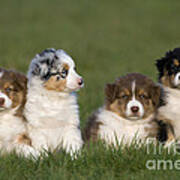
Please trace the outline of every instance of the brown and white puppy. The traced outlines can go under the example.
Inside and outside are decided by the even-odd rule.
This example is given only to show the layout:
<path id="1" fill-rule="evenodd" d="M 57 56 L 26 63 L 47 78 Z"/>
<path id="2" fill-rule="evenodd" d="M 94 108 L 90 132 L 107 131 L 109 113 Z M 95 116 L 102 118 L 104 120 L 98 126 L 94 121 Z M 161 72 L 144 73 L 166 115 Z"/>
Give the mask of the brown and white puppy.
<path id="1" fill-rule="evenodd" d="M 180 140 L 180 48 L 176 48 L 172 51 L 170 51 L 165 54 L 165 56 L 160 59 L 158 59 L 156 64 L 159 74 L 159 81 L 162 85 L 166 93 L 165 102 L 165 106 L 163 106 L 159 109 L 158 114 L 158 118 L 166 123 L 168 128 L 168 144 L 174 141 L 175 139 Z"/>
<path id="2" fill-rule="evenodd" d="M 28 136 L 26 128 L 26 122 L 23 116 L 23 110 L 26 100 L 26 92 L 27 80 L 26 76 L 17 72 L 9 70 L 6 70 L 1 68 L 0 71 L 0 150 L 3 152 L 10 152 L 15 150 L 18 154 L 21 154 L 25 156 L 29 156 L 31 153 L 35 156 L 34 151 L 32 147 L 31 146 L 31 141 Z"/>
<path id="3" fill-rule="evenodd" d="M 105 141 L 105 143 L 110 144 L 116 145 L 121 143 L 130 145 L 135 140 L 136 142 L 143 141 L 149 137 L 158 137 L 159 128 L 157 123 L 155 119 L 157 109 L 160 103 L 161 89 L 152 80 L 145 76 L 137 73 L 128 74 L 119 78 L 112 84 L 107 84 L 105 90 L 105 94 L 106 98 L 105 105 L 101 108 L 94 114 L 90 118 L 87 127 L 85 131 L 85 140 L 90 140 L 91 139 L 95 141 L 99 138 Z"/>

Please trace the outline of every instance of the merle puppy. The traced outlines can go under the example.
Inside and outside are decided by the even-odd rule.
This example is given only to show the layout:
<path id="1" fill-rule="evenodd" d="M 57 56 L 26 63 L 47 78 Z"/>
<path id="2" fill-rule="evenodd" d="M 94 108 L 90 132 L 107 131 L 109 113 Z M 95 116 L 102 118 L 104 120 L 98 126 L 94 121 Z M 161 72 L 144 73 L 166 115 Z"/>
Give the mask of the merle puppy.
<path id="1" fill-rule="evenodd" d="M 54 151 L 57 149 L 62 149 L 71 154 L 72 155 L 81 149 L 83 143 L 79 126 L 79 113 L 76 95 L 74 92 L 78 90 L 83 87 L 83 81 L 81 77 L 77 73 L 75 68 L 75 64 L 73 60 L 65 51 L 61 50 L 50 49 L 46 49 L 41 53 L 36 55 L 32 61 L 29 68 L 28 77 L 28 82 L 27 101 L 25 107 L 25 117 L 27 118 L 29 125 L 29 133 L 32 140 L 33 146 L 40 151 L 46 150 Z"/>

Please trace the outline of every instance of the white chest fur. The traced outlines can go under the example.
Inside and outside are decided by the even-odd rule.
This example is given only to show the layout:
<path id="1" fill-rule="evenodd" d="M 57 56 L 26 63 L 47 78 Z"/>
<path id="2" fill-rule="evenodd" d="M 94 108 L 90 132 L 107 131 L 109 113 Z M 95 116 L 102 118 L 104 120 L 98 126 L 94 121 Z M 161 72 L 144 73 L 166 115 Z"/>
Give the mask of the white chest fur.
<path id="1" fill-rule="evenodd" d="M 70 95 L 66 95 L 62 96 L 62 95 L 52 91 L 52 92 L 41 89 L 37 94 L 37 91 L 33 89 L 30 89 L 27 96 L 27 102 L 25 106 L 25 115 L 31 125 L 39 128 L 40 127 L 46 129 L 54 128 L 58 128 L 58 126 L 62 126 L 62 124 L 66 124 L 71 123 L 69 124 L 79 125 L 79 113 L 78 106 L 76 100 L 76 96 L 72 94 Z"/>
<path id="2" fill-rule="evenodd" d="M 135 122 L 129 121 L 120 117 L 114 113 L 106 110 L 105 109 L 101 109 L 99 114 L 98 117 L 97 121 L 103 123 L 100 126 L 99 132 L 100 138 L 104 139 L 108 144 L 112 144 L 116 145 L 118 141 L 118 144 L 124 143 L 122 144 L 130 144 L 132 141 L 137 140 L 135 141 L 141 140 L 145 140 L 148 134 L 147 133 L 145 130 L 145 128 L 151 126 L 147 123 L 153 118 L 151 117 L 147 118 L 149 119 L 136 121 Z"/>
<path id="3" fill-rule="evenodd" d="M 159 107 L 159 113 L 172 122 L 172 123 L 174 127 L 175 134 L 177 138 L 180 137 L 180 90 L 178 90 L 170 88 L 165 87 L 164 90 L 165 88 L 166 94 L 166 103 L 167 103 L 166 105 L 161 107 L 160 109 Z"/>
<path id="4" fill-rule="evenodd" d="M 34 147 L 40 150 L 45 149 L 49 149 L 53 150 L 57 148 L 57 147 L 61 147 L 70 153 L 80 149 L 83 143 L 81 138 L 81 134 L 79 128 L 79 112 L 76 97 L 74 94 L 65 94 L 59 93 L 52 91 L 48 91 L 42 88 L 40 89 L 31 87 L 33 88 L 29 88 L 27 98 L 27 102 L 25 106 L 25 111 L 24 113 L 29 123 L 29 131 Z"/>
<path id="5" fill-rule="evenodd" d="M 12 110 L 4 112 L 1 112 L 0 115 L 0 139 L 1 143 L 2 141 L 6 142 L 11 141 L 11 142 L 15 140 L 15 137 L 21 133 L 25 132 L 25 125 L 20 117 L 15 116 L 14 117 L 15 109 Z"/>
<path id="6" fill-rule="evenodd" d="M 17 154 L 23 155 L 26 157 L 32 155 L 35 157 L 39 155 L 39 153 L 35 151 L 32 147 L 26 144 L 24 144 L 20 142 L 18 142 L 18 139 L 19 135 L 26 134 L 27 134 L 27 131 L 26 124 L 21 117 L 18 117 L 14 115 L 16 111 L 16 109 L 11 109 L 13 110 L 5 111 L 0 113 L 0 147 L 2 151 L 0 152 L 10 152 L 15 150 Z"/>

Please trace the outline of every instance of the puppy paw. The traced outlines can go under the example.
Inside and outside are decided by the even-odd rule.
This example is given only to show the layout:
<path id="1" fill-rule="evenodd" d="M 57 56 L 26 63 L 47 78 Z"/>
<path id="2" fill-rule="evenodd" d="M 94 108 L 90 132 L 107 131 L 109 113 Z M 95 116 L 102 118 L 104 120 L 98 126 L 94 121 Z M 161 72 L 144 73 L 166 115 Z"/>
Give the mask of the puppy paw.
<path id="1" fill-rule="evenodd" d="M 65 153 L 69 153 L 71 155 L 72 159 L 76 159 L 78 156 L 79 154 L 80 156 L 81 149 L 83 145 L 83 144 L 82 140 L 71 140 L 73 139 L 66 141 L 63 142 L 63 149 L 67 152 Z"/>

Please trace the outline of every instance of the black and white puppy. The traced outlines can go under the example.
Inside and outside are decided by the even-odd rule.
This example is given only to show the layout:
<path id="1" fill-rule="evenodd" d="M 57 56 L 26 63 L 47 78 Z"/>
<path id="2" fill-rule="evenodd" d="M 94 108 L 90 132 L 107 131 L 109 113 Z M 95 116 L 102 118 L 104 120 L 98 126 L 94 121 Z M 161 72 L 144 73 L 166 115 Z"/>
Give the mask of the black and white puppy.
<path id="1" fill-rule="evenodd" d="M 168 141 L 170 142 L 175 140 L 175 139 L 179 140 L 180 138 L 180 48 L 176 48 L 172 51 L 170 51 L 165 54 L 165 56 L 160 59 L 157 60 L 156 64 L 159 74 L 159 81 L 163 86 L 164 89 L 166 93 L 165 102 L 166 104 L 159 109 L 159 119 L 160 119 L 167 123 L 170 128 L 169 129 L 169 134 Z"/>
<path id="2" fill-rule="evenodd" d="M 57 149 L 64 149 L 68 153 L 72 154 L 80 150 L 83 144 L 83 143 L 79 126 L 79 113 L 76 95 L 74 92 L 78 90 L 83 87 L 83 81 L 81 77 L 76 73 L 75 65 L 73 60 L 65 51 L 61 50 L 50 49 L 46 49 L 41 53 L 36 55 L 32 61 L 29 68 L 28 77 L 28 82 L 27 101 L 25 106 L 25 110 L 24 114 L 28 121 L 29 127 L 29 133 L 32 140 L 32 143 L 35 148 L 40 151 L 47 150 L 53 151 Z"/>
<path id="3" fill-rule="evenodd" d="M 113 84 L 107 84 L 105 90 L 105 94 L 106 98 L 105 105 L 89 118 L 89 121 L 85 130 L 85 140 L 90 140 L 91 139 L 95 141 L 99 138 L 103 140 L 107 144 L 112 145 L 110 144 L 116 145 L 121 143 L 130 145 L 134 140 L 137 142 L 143 142 L 149 137 L 158 138 L 159 129 L 158 125 L 156 121 L 156 114 L 160 101 L 161 91 L 160 87 L 155 84 L 152 80 L 145 76 L 137 73 L 133 73 L 128 75 L 119 77 Z"/>

